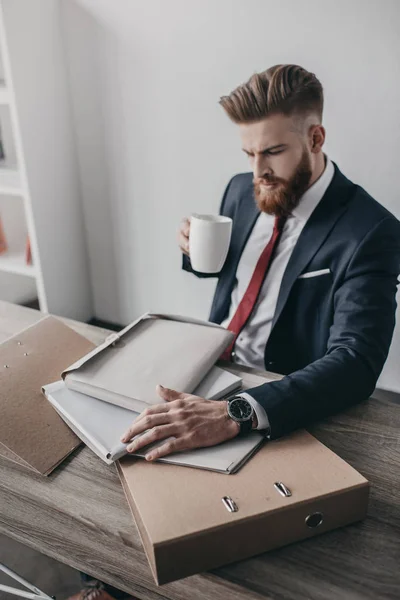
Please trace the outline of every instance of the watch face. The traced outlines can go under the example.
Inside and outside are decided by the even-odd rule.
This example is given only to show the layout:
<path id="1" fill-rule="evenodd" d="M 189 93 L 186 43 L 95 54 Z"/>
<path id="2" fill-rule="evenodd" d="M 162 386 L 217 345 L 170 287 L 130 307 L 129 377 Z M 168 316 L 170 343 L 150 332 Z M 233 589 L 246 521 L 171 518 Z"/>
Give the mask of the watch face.
<path id="1" fill-rule="evenodd" d="M 249 420 L 252 416 L 253 412 L 252 408 L 249 402 L 242 398 L 236 398 L 229 403 L 229 411 L 233 419 L 239 421 L 245 421 Z"/>

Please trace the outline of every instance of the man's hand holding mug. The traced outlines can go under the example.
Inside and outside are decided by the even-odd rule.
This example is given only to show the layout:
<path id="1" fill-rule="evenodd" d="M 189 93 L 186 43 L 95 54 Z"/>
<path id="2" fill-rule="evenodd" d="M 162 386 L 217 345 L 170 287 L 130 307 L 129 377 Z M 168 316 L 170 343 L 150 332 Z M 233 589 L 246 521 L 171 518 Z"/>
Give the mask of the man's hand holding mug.
<path id="1" fill-rule="evenodd" d="M 223 266 L 227 256 L 230 243 L 232 228 L 232 219 L 221 215 L 194 214 L 189 218 L 182 221 L 179 233 L 179 246 L 183 253 L 190 257 L 192 267 L 194 271 L 210 274 L 216 274 L 220 272 Z"/>

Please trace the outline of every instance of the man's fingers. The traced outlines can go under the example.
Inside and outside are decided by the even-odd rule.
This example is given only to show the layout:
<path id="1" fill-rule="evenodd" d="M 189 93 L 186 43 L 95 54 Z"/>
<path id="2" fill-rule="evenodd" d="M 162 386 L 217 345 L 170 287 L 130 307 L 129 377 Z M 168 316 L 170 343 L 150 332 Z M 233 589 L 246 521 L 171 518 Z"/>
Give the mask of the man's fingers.
<path id="1" fill-rule="evenodd" d="M 123 435 L 121 438 L 121 441 L 126 443 L 134 437 L 153 427 L 166 424 L 170 422 L 170 418 L 168 412 L 168 405 L 161 405 L 161 408 L 166 410 L 161 410 L 157 413 L 149 414 L 145 412 L 140 415 L 135 420 L 129 428 Z"/>
<path id="2" fill-rule="evenodd" d="M 160 440 L 164 440 L 173 436 L 176 432 L 176 426 L 173 424 L 169 424 L 167 425 L 162 425 L 154 428 L 148 431 L 134 440 L 127 447 L 127 452 L 136 452 L 140 449 L 144 447 L 154 443 Z"/>
<path id="3" fill-rule="evenodd" d="M 185 399 L 185 397 L 189 395 L 187 394 L 181 393 L 175 390 L 163 387 L 162 385 L 157 385 L 157 386 L 156 390 L 160 397 L 169 402 L 170 402 L 181 399 Z"/>
<path id="4" fill-rule="evenodd" d="M 188 256 L 189 256 L 189 246 L 190 224 L 190 219 L 186 218 L 182 220 L 180 228 L 178 235 L 178 240 L 179 246 L 182 252 Z"/>
<path id="5" fill-rule="evenodd" d="M 187 229 L 181 228 L 178 233 L 178 239 L 183 242 L 188 242 L 189 238 L 189 232 Z"/>
<path id="6" fill-rule="evenodd" d="M 177 391 L 158 385 L 156 389 L 161 398 L 166 402 L 150 406 L 137 417 L 129 428 L 121 437 L 121 441 L 126 443 L 136 435 L 138 435 L 151 428 L 163 424 L 170 423 L 172 418 L 169 411 L 174 407 L 171 403 L 175 401 L 185 401 L 197 398 L 189 394 L 177 392 Z"/>
<path id="7" fill-rule="evenodd" d="M 190 230 L 190 220 L 187 218 L 186 218 L 182 220 L 181 227 L 181 231 L 183 235 L 187 238 L 189 238 Z"/>
<path id="8" fill-rule="evenodd" d="M 149 416 L 154 415 L 161 413 L 168 413 L 170 409 L 170 405 L 166 402 L 162 403 L 153 405 L 150 406 L 136 417 L 134 423 L 136 423 L 141 420 Z"/>
<path id="9" fill-rule="evenodd" d="M 188 238 L 187 238 L 181 234 L 180 233 L 179 240 L 179 246 L 182 252 L 186 254 L 189 254 L 189 243 Z"/>
<path id="10" fill-rule="evenodd" d="M 173 452 L 182 451 L 190 448 L 195 446 L 192 446 L 190 437 L 186 436 L 184 436 L 171 440 L 169 440 L 153 449 L 149 451 L 149 453 L 145 455 L 146 460 L 154 460 L 170 454 Z"/>

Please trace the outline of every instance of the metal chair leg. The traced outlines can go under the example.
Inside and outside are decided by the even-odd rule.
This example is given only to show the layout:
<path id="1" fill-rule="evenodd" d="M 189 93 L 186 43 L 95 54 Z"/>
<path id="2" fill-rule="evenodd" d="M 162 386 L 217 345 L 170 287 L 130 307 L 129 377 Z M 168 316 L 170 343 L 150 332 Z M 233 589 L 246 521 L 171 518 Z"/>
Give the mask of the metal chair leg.
<path id="1" fill-rule="evenodd" d="M 53 597 L 49 596 L 33 585 L 28 582 L 13 571 L 4 565 L 5 564 L 0 563 L 0 571 L 2 571 L 11 578 L 18 582 L 25 587 L 30 591 L 26 591 L 0 584 L 0 590 L 17 596 L 31 600 L 55 600 L 54 595 Z"/>

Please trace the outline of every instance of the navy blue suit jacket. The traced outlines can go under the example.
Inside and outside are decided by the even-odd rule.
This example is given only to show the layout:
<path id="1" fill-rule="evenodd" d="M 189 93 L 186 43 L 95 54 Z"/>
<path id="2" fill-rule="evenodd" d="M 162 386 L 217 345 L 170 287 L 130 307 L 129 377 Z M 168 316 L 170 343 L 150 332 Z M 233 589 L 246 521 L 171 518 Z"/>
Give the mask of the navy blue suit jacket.
<path id="1" fill-rule="evenodd" d="M 286 375 L 283 379 L 247 390 L 266 410 L 271 426 L 271 437 L 276 438 L 369 397 L 373 391 L 388 354 L 395 323 L 397 281 L 400 270 L 400 222 L 362 188 L 348 180 L 334 164 L 335 172 L 332 181 L 322 199 L 303 228 L 289 261 L 282 280 L 271 332 L 265 347 L 265 369 Z M 218 280 L 210 316 L 211 321 L 220 323 L 227 317 L 239 259 L 259 214 L 253 195 L 252 173 L 245 173 L 234 176 L 226 187 L 221 206 L 221 213 L 233 219 L 232 238 L 227 258 Z M 331 274 L 317 277 L 297 279 L 302 273 L 330 268 Z M 202 278 L 204 274 L 194 272 L 188 258 L 183 256 L 183 268 Z"/>

